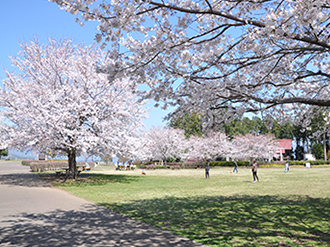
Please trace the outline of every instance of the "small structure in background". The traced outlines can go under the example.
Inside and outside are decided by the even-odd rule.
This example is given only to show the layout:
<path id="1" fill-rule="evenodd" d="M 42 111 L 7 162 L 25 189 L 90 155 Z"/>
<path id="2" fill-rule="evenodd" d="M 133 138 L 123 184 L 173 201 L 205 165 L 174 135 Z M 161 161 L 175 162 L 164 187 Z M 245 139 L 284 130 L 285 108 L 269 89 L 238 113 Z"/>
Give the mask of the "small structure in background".
<path id="1" fill-rule="evenodd" d="M 291 160 L 292 154 L 292 145 L 291 143 L 293 139 L 277 139 L 276 141 L 278 142 L 279 146 L 278 150 L 276 152 L 276 156 L 279 157 L 280 161 L 287 160 Z"/>
<path id="2" fill-rule="evenodd" d="M 305 153 L 304 156 L 304 160 L 315 161 L 316 159 L 313 154 L 307 153 Z"/>
<path id="3" fill-rule="evenodd" d="M 43 153 L 39 154 L 38 155 L 37 159 L 40 160 L 42 160 L 47 161 L 48 159 L 47 155 L 45 154 L 41 154 Z"/>

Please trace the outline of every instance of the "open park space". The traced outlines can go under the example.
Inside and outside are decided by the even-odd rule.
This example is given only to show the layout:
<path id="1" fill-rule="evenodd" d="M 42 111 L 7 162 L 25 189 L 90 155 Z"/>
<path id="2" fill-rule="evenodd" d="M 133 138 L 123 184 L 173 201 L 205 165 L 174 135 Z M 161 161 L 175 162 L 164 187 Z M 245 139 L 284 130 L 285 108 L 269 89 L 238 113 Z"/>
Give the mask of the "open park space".
<path id="1" fill-rule="evenodd" d="M 40 173 L 45 179 L 52 180 L 53 184 L 73 194 L 137 220 L 145 222 L 188 238 L 209 246 L 329 246 L 330 240 L 330 168 L 314 168 L 291 167 L 290 172 L 285 173 L 283 168 L 262 168 L 257 171 L 261 182 L 252 183 L 252 176 L 250 168 L 239 168 L 239 173 L 231 173 L 232 168 L 210 168 L 210 179 L 204 179 L 204 169 L 183 169 L 179 170 L 161 169 L 147 171 L 147 175 L 141 175 L 141 168 L 133 171 L 115 171 L 114 166 L 99 166 L 90 172 L 81 173 L 77 181 L 66 181 L 56 180 L 54 173 Z"/>
<path id="2" fill-rule="evenodd" d="M 116 213 L 106 208 L 87 201 L 64 191 L 51 186 L 35 174 L 31 173 L 28 166 L 22 166 L 18 161 L 0 161 L 0 246 L 20 247 L 53 246 L 126 246 L 131 247 L 136 246 L 141 247 L 158 246 L 189 247 L 202 245 L 172 233 L 129 218 Z"/>
<path id="3" fill-rule="evenodd" d="M 0 79 L 0 246 L 168 246 L 330 246 L 330 41 L 330 0 L 277 0 L 55 0 L 33 1 L 2 1 L 0 19 L 3 26 Z M 126 172 L 127 165 L 136 170 Z M 169 164 L 170 169 L 163 168 L 163 164 Z M 240 172 L 233 173 L 234 165 Z"/>

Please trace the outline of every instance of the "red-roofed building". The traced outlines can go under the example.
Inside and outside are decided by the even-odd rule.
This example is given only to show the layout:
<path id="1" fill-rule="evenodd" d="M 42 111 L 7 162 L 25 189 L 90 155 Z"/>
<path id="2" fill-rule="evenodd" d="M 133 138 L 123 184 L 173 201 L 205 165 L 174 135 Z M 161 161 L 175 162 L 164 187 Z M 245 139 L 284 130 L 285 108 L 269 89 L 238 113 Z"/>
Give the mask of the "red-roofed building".
<path id="1" fill-rule="evenodd" d="M 292 155 L 292 140 L 294 139 L 277 139 L 279 140 L 275 140 L 278 142 L 279 146 L 278 150 L 276 151 L 276 155 L 280 157 L 279 159 L 282 161 L 283 160 L 290 160 Z"/>

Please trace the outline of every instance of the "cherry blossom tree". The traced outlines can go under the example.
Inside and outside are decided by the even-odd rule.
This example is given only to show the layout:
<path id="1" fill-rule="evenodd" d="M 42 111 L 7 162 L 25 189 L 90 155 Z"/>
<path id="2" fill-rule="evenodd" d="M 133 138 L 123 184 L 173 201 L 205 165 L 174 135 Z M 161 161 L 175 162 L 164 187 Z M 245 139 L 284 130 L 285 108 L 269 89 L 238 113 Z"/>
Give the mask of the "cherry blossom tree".
<path id="1" fill-rule="evenodd" d="M 219 122 L 227 121 L 236 114 L 240 116 L 247 112 L 268 114 L 278 119 L 288 120 L 293 116 L 298 118 L 304 116 L 308 126 L 309 117 L 305 114 L 314 114 L 313 108 L 330 107 L 329 90 L 330 67 L 329 66 L 330 4 L 329 0 L 276 0 L 272 1 L 258 0 L 200 0 L 126 0 L 122 1 L 86 0 L 52 0 L 72 14 L 82 13 L 81 18 L 77 18 L 77 22 L 96 21 L 100 23 L 95 39 L 104 45 L 110 44 L 111 56 L 117 59 L 115 65 L 103 70 L 111 75 L 132 74 L 151 88 L 147 96 L 163 102 L 165 107 L 169 104 L 179 107 L 177 113 L 198 112 L 204 116 L 205 126 L 211 128 Z"/>
<path id="2" fill-rule="evenodd" d="M 252 159 L 269 159 L 275 157 L 275 154 L 279 147 L 276 141 L 274 136 L 270 134 L 262 135 L 244 134 L 246 135 L 242 135 L 234 136 L 232 143 L 232 147 L 230 156 L 234 159 L 241 159 L 245 160 Z"/>
<path id="3" fill-rule="evenodd" d="M 164 161 L 164 165 L 166 169 L 167 159 L 170 158 L 179 158 L 177 157 L 183 158 L 185 155 L 185 151 L 187 147 L 187 142 L 184 134 L 184 130 L 164 127 L 153 127 L 149 129 L 151 130 L 146 131 L 144 139 L 144 148 L 140 150 L 140 156 L 142 156 L 142 159 L 155 159 Z"/>
<path id="4" fill-rule="evenodd" d="M 188 154 L 189 158 L 194 159 L 200 159 L 204 161 L 204 162 L 208 162 L 220 156 L 224 156 L 226 157 L 229 153 L 231 146 L 231 144 L 225 134 L 220 132 L 212 132 L 205 136 L 201 137 L 195 136 L 191 136 L 189 139 L 188 150 L 189 150 Z"/>
<path id="5" fill-rule="evenodd" d="M 69 163 L 70 177 L 76 178 L 76 156 L 85 153 L 101 153 L 120 154 L 128 152 L 133 144 L 132 140 L 141 126 L 146 113 L 140 100 L 133 92 L 136 88 L 132 82 L 125 78 L 108 81 L 108 76 L 102 73 L 97 73 L 96 64 L 106 64 L 110 66 L 111 60 L 107 58 L 106 53 L 94 45 L 75 44 L 70 38 L 59 41 L 49 39 L 48 44 L 42 45 L 36 40 L 28 44 L 24 43 L 20 44 L 21 50 L 17 57 L 11 57 L 11 63 L 16 68 L 12 72 L 6 71 L 7 79 L 3 80 L 3 87 L 0 92 L 0 100 L 2 109 L 1 116 L 5 119 L 1 127 L 1 132 L 6 134 L 8 146 L 24 150 L 30 150 L 55 153 L 60 152 L 67 154 Z"/>

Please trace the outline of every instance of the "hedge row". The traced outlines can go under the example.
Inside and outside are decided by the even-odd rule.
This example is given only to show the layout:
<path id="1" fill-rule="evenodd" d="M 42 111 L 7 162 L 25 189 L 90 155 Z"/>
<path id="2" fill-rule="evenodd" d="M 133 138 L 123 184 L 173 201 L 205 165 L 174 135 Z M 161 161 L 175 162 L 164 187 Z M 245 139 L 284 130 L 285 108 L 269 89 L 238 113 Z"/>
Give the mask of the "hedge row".
<path id="1" fill-rule="evenodd" d="M 167 166 L 168 168 L 171 166 L 176 165 L 180 165 L 181 168 L 196 168 L 205 167 L 206 163 L 204 162 L 167 162 Z M 309 163 L 314 166 L 321 165 L 330 165 L 330 161 L 318 160 L 314 161 L 288 161 L 290 165 L 295 166 L 306 166 L 306 163 Z M 234 167 L 235 163 L 232 161 L 210 161 L 209 165 L 212 167 Z M 286 163 L 286 161 L 263 162 L 257 162 L 260 167 L 284 167 Z M 250 161 L 237 161 L 237 165 L 240 167 L 246 167 L 251 166 L 251 165 Z M 145 164 L 138 164 L 137 167 L 140 168 L 145 168 Z M 156 168 L 164 168 L 164 167 L 160 165 L 156 165 Z"/>
<path id="2" fill-rule="evenodd" d="M 194 168 L 205 166 L 205 163 L 199 162 L 167 162 L 167 168 L 170 168 L 172 166 L 178 166 L 178 165 L 182 168 L 191 168 L 196 169 Z M 141 169 L 145 169 L 147 165 L 152 165 L 155 163 L 150 162 L 142 164 L 140 163 L 133 163 L 135 164 L 137 168 Z M 155 162 L 158 163 L 156 166 L 156 169 L 163 169 L 164 167 L 164 165 L 158 165 L 159 163 L 160 162 Z"/>
<path id="3" fill-rule="evenodd" d="M 295 166 L 306 166 L 306 163 L 309 163 L 314 166 L 321 165 L 330 165 L 330 161 L 318 160 L 314 160 L 316 161 L 288 161 L 289 164 Z M 281 167 L 285 166 L 286 161 L 276 162 L 258 162 L 257 160 L 258 165 L 259 165 L 262 167 Z M 234 166 L 234 162 L 230 161 L 211 161 L 210 164 L 210 166 L 225 166 L 230 167 Z M 250 161 L 237 161 L 238 166 L 251 166 L 251 165 Z"/>
<path id="4" fill-rule="evenodd" d="M 139 169 L 144 169 L 149 165 L 154 165 L 154 163 L 138 163 L 134 165 Z M 169 167 L 173 165 L 179 165 L 182 169 L 182 162 L 167 162 L 167 168 L 171 168 Z M 157 165 L 159 164 L 155 165 L 155 169 L 164 169 L 164 165 Z"/>
<path id="5" fill-rule="evenodd" d="M 68 162 L 67 160 L 59 161 L 47 161 L 29 160 L 23 160 L 21 164 L 30 166 L 31 171 L 36 172 L 41 172 L 49 170 L 60 170 L 68 168 Z M 91 168 L 94 168 L 95 167 L 95 163 L 93 162 L 87 162 Z M 81 165 L 85 165 L 86 162 L 77 162 L 77 166 Z"/>
<path id="6" fill-rule="evenodd" d="M 29 164 L 31 171 L 36 172 L 41 172 L 49 170 L 60 170 L 68 167 L 68 161 L 32 161 L 28 162 L 24 162 Z"/>
<path id="7" fill-rule="evenodd" d="M 170 168 L 171 166 L 175 166 L 179 165 L 182 168 L 188 169 L 191 168 L 193 169 L 198 168 L 205 167 L 207 163 L 203 162 L 167 162 L 167 167 Z M 213 167 L 217 166 L 224 167 L 234 167 L 235 165 L 235 163 L 231 161 L 211 161 L 209 165 Z M 248 161 L 237 161 L 237 165 L 241 167 L 246 166 L 250 166 L 250 162 Z M 141 169 L 146 167 L 147 164 L 137 164 L 136 166 Z M 165 167 L 161 165 L 156 165 L 156 169 L 163 168 Z"/>
<path id="8" fill-rule="evenodd" d="M 211 161 L 209 165 L 212 166 L 229 167 L 234 167 L 235 165 L 236 164 L 232 161 Z M 237 165 L 241 167 L 245 166 L 249 166 L 252 164 L 248 161 L 237 161 Z"/>
<path id="9" fill-rule="evenodd" d="M 320 160 L 317 160 L 313 161 L 289 161 L 287 162 L 291 165 L 294 165 L 305 166 L 306 163 L 310 163 L 312 165 L 330 165 L 330 161 Z"/>

